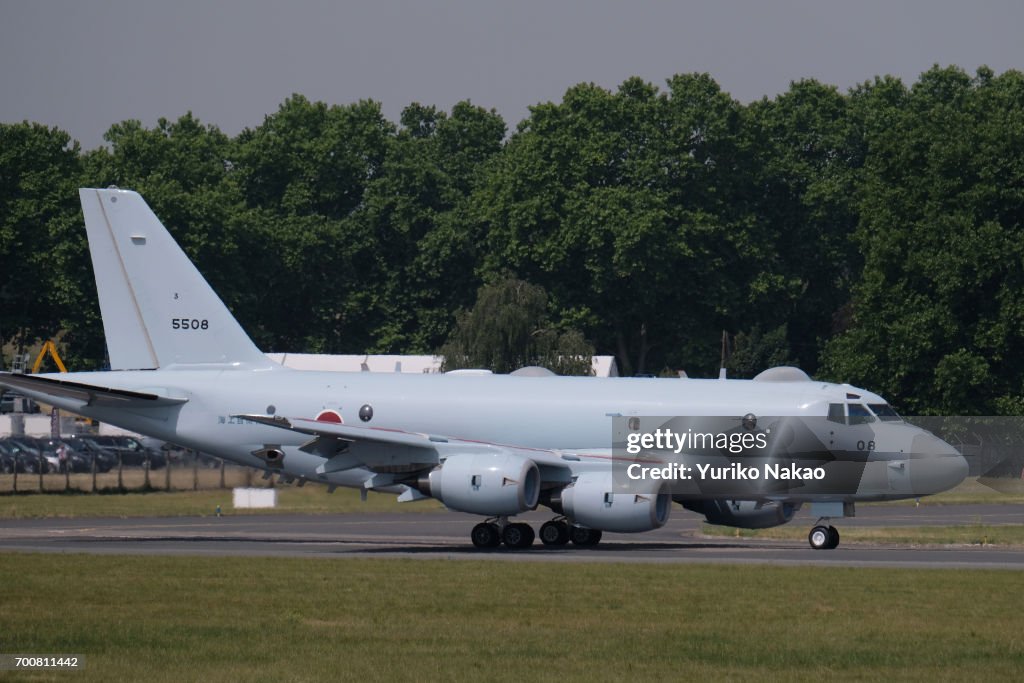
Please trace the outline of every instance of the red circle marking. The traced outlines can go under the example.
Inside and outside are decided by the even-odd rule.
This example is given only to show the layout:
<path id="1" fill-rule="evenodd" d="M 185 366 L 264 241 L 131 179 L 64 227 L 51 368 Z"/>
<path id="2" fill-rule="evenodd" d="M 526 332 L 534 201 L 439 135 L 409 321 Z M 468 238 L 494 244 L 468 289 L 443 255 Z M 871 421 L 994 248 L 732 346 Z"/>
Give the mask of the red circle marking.
<path id="1" fill-rule="evenodd" d="M 316 416 L 315 421 L 338 424 L 344 424 L 343 418 L 339 412 L 334 410 L 323 410 Z"/>

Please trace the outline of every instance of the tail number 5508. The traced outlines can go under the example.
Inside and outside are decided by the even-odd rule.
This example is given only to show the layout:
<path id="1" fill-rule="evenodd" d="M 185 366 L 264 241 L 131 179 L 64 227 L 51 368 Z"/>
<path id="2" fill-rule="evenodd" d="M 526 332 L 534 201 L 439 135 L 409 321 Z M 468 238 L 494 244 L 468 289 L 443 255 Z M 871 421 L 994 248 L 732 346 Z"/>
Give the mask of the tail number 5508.
<path id="1" fill-rule="evenodd" d="M 204 319 L 178 318 L 172 318 L 172 329 L 177 330 L 207 330 L 209 326 L 208 320 Z"/>

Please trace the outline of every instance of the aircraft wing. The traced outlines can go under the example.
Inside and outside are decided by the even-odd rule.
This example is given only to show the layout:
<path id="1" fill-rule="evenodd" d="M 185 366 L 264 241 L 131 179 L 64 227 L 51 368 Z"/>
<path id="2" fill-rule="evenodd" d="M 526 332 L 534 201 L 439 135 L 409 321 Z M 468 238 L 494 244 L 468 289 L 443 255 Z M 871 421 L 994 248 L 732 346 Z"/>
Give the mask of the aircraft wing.
<path id="1" fill-rule="evenodd" d="M 22 392 L 38 400 L 45 400 L 49 398 L 63 399 L 78 402 L 82 406 L 98 406 L 122 408 L 142 408 L 174 406 L 185 403 L 189 399 L 164 396 L 154 393 L 135 391 L 94 385 L 72 381 L 32 375 L 0 373 L 0 385 Z"/>
<path id="2" fill-rule="evenodd" d="M 448 442 L 446 438 L 432 436 L 425 434 L 392 429 L 369 427 L 356 427 L 335 423 L 314 420 L 306 418 L 289 418 L 277 416 L 243 414 L 234 416 L 246 420 L 318 437 L 331 438 L 352 443 L 360 442 L 384 445 L 401 446 L 435 450 L 436 444 Z"/>
<path id="3" fill-rule="evenodd" d="M 269 426 L 308 435 L 313 438 L 301 446 L 300 450 L 326 458 L 326 462 L 317 468 L 317 474 L 326 474 L 361 467 L 366 467 L 379 472 L 390 472 L 381 475 L 376 484 L 365 487 L 391 484 L 395 471 L 410 471 L 432 467 L 439 463 L 442 459 L 436 447 L 439 443 L 432 441 L 428 435 L 397 430 L 368 427 L 356 427 L 303 418 L 249 414 L 239 414 L 234 417 Z M 260 457 L 262 452 L 273 452 L 269 445 L 267 449 L 253 453 Z"/>
<path id="4" fill-rule="evenodd" d="M 311 440 L 302 446 L 301 450 L 327 458 L 327 462 L 318 468 L 317 472 L 322 474 L 359 467 L 366 467 L 378 471 L 408 471 L 433 467 L 449 456 L 468 452 L 492 452 L 515 453 L 534 460 L 541 470 L 543 479 L 568 483 L 571 477 L 570 465 L 551 451 L 470 441 L 442 436 L 387 428 L 354 426 L 302 418 L 291 418 L 279 416 L 243 414 L 232 416 L 254 422 L 312 436 Z"/>

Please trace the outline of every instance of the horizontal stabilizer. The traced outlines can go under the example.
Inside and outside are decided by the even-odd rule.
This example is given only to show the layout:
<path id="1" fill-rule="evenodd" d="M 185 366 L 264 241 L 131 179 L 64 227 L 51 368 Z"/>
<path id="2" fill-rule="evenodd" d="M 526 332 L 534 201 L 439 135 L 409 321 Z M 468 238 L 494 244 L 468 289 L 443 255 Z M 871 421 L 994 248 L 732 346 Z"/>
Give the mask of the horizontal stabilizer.
<path id="1" fill-rule="evenodd" d="M 165 407 L 186 403 L 188 399 L 163 396 L 156 394 L 94 385 L 71 381 L 31 375 L 0 373 L 0 385 L 38 396 L 77 400 L 82 401 L 84 405 L 129 408 Z"/>

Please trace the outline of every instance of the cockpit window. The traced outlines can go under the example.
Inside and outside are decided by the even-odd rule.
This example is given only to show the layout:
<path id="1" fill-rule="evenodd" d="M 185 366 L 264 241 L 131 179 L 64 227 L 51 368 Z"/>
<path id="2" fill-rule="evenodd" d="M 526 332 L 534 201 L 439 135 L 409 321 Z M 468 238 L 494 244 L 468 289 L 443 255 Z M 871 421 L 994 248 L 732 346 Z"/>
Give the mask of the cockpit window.
<path id="1" fill-rule="evenodd" d="M 902 421 L 902 418 L 897 414 L 893 408 L 887 404 L 869 404 L 869 407 L 874 414 L 883 422 L 892 421 Z"/>
<path id="2" fill-rule="evenodd" d="M 844 405 L 840 403 L 829 403 L 827 420 L 834 423 L 845 424 L 845 412 Z"/>
<path id="3" fill-rule="evenodd" d="M 850 403 L 848 406 L 849 424 L 862 424 L 872 422 L 875 418 L 865 405 L 857 403 Z"/>

